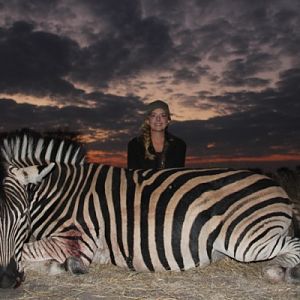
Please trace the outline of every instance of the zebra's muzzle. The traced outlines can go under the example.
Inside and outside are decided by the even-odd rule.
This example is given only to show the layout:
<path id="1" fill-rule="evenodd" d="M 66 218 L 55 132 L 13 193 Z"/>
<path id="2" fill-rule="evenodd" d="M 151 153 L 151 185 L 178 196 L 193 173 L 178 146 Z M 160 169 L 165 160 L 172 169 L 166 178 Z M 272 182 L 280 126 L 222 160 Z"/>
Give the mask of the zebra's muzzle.
<path id="1" fill-rule="evenodd" d="M 17 265 L 15 260 L 11 259 L 10 263 L 5 267 L 1 266 L 0 269 L 0 288 L 17 288 L 21 284 L 24 279 L 24 272 L 19 272 L 17 269 Z"/>

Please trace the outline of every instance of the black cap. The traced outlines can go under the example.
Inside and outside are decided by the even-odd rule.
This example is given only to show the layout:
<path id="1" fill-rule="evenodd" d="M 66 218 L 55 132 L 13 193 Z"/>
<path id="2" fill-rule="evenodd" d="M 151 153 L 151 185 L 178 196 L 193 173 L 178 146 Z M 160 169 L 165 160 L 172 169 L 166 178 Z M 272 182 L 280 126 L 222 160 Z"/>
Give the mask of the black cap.
<path id="1" fill-rule="evenodd" d="M 152 114 L 151 113 L 152 111 L 159 108 L 164 110 L 168 115 L 169 119 L 171 119 L 169 107 L 167 103 L 161 100 L 157 100 L 148 104 L 146 108 L 146 115 Z"/>

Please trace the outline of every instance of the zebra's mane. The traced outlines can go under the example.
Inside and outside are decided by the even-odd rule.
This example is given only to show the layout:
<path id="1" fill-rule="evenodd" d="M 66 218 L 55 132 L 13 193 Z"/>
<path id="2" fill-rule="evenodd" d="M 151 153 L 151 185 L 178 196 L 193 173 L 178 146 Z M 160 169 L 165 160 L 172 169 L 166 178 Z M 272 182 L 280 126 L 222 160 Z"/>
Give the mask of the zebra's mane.
<path id="1" fill-rule="evenodd" d="M 56 137 L 46 135 L 27 129 L 10 133 L 9 133 L 1 139 L 0 146 L 0 165 L 7 164 L 19 167 L 25 167 L 35 165 L 43 165 L 52 162 L 74 164 L 79 164 L 84 163 L 86 152 L 83 146 L 76 142 L 66 138 Z"/>

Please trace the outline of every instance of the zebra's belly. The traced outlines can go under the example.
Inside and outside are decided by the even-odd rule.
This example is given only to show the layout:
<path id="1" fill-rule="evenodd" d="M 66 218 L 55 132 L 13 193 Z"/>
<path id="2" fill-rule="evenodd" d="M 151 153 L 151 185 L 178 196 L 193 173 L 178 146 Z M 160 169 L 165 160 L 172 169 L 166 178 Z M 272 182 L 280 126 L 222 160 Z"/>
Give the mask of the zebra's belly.
<path id="1" fill-rule="evenodd" d="M 161 262 L 146 261 L 142 258 L 134 258 L 133 261 L 133 267 L 135 271 L 143 272 L 156 271 L 154 272 L 173 271 L 181 271 L 186 270 L 197 267 L 202 267 L 206 266 L 212 262 L 208 258 L 204 258 L 197 264 L 191 259 L 188 260 L 187 257 L 183 256 L 184 260 L 183 268 L 181 265 L 173 261 L 168 260 L 168 265 L 164 264 Z"/>
<path id="2" fill-rule="evenodd" d="M 191 245 L 185 245 L 170 247 L 166 244 L 158 248 L 156 244 L 148 244 L 148 247 L 144 248 L 139 247 L 140 244 L 136 244 L 132 253 L 130 256 L 127 251 L 125 253 L 120 251 L 120 249 L 114 249 L 111 262 L 118 266 L 123 267 L 142 272 L 149 271 L 166 271 L 170 270 L 175 271 L 186 270 L 192 268 L 205 266 L 211 263 L 212 258 L 208 254 L 205 248 L 193 247 L 188 247 Z"/>

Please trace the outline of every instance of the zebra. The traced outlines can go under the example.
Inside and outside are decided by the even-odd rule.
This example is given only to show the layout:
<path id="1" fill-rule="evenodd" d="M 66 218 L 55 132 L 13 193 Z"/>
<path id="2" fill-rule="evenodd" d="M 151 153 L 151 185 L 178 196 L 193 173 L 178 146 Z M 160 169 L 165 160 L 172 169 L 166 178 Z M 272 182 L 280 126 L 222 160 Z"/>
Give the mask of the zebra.
<path id="1" fill-rule="evenodd" d="M 245 170 L 218 168 L 201 169 L 195 168 L 186 168 L 155 170 L 133 170 L 88 162 L 82 146 L 70 140 L 52 137 L 29 131 L 21 131 L 10 134 L 1 140 L 0 177 L 0 288 L 18 287 L 24 279 L 24 271 L 28 262 L 46 262 L 55 272 L 66 270 L 74 274 L 86 273 L 91 263 L 109 263 L 135 271 L 146 271 L 185 270 L 197 267 L 203 267 L 227 256 L 241 262 L 269 261 L 263 272 L 266 279 L 276 282 L 280 281 L 299 282 L 300 239 L 290 233 L 293 214 L 292 206 L 286 192 L 272 179 L 264 175 Z"/>

